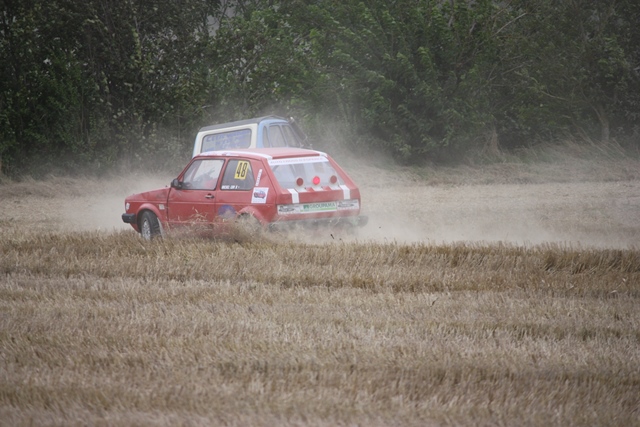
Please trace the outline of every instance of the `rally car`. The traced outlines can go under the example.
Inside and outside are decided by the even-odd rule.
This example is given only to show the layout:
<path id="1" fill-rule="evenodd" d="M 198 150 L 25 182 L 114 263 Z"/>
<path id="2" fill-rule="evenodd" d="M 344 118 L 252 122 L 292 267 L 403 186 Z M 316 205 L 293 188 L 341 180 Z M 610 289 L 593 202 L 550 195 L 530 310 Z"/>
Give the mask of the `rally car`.
<path id="1" fill-rule="evenodd" d="M 293 226 L 316 227 L 320 225 L 353 227 L 366 225 L 367 217 L 360 214 L 361 201 L 359 188 L 347 174 L 328 154 L 319 151 L 287 147 L 281 148 L 243 149 L 228 151 L 210 151 L 195 156 L 169 187 L 132 195 L 125 199 L 125 211 L 121 219 L 130 225 L 146 239 L 152 239 L 170 230 L 196 228 L 199 232 L 224 233 L 239 220 L 253 222 L 261 229 L 289 228 Z"/>

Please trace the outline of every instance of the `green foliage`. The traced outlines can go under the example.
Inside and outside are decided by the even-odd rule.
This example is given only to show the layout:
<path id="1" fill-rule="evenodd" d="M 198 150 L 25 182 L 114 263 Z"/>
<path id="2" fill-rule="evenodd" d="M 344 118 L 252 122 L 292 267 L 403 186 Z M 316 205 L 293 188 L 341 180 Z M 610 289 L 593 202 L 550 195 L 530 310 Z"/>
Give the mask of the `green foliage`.
<path id="1" fill-rule="evenodd" d="M 347 129 L 342 145 L 352 150 L 382 149 L 404 162 L 445 159 L 485 148 L 489 141 L 497 147 L 515 148 L 572 136 L 591 141 L 614 141 L 639 145 L 640 91 L 640 6 L 635 2 L 520 0 L 511 1 L 413 0 L 344 2 L 336 0 L 295 0 L 289 1 L 231 0 L 132 1 L 6 0 L 0 4 L 0 168 L 11 174 L 40 159 L 69 169 L 81 165 L 100 170 L 122 161 L 136 165 L 165 163 L 188 156 L 193 136 L 202 125 L 264 114 L 295 115 L 317 140 L 337 140 L 336 129 Z"/>
<path id="2" fill-rule="evenodd" d="M 360 3 L 356 6 L 336 1 L 323 8 L 313 6 L 308 14 L 315 16 L 317 21 L 308 31 L 323 71 L 323 92 L 318 104 L 330 118 L 350 122 L 362 134 L 371 138 L 404 161 L 459 149 L 491 120 L 487 106 L 486 70 L 483 65 L 492 50 L 491 23 L 498 9 L 489 1 L 475 2 L 472 7 L 463 2 L 453 4 L 431 1 L 415 2 L 406 0 L 394 2 L 374 2 Z"/>
<path id="3" fill-rule="evenodd" d="M 2 16 L 2 29 L 0 71 L 2 82 L 1 98 L 3 126 L 0 130 L 0 155 L 9 166 L 29 157 L 57 152 L 68 144 L 69 151 L 79 151 L 79 137 L 82 131 L 81 116 L 83 93 L 87 88 L 82 79 L 80 65 L 74 56 L 75 46 L 56 30 L 57 25 L 69 25 L 66 21 L 60 18 L 59 9 L 56 5 L 25 2 L 6 3 L 7 10 Z"/>
<path id="4" fill-rule="evenodd" d="M 156 138 L 155 132 L 162 130 L 174 135 L 190 134 L 199 124 L 204 114 L 202 107 L 211 101 L 214 91 L 210 87 L 210 17 L 215 17 L 220 5 L 212 1 L 160 2 L 150 8 L 146 2 L 114 2 L 95 0 L 80 3 L 69 0 L 42 2 L 34 0 L 30 2 L 7 1 L 3 4 L 0 52 L 0 103 L 3 107 L 0 121 L 5 124 L 0 131 L 0 155 L 8 172 L 16 172 L 34 158 L 42 157 L 53 161 L 68 157 L 70 164 L 103 169 L 120 160 L 152 155 L 157 151 L 168 151 L 157 145 L 170 138 Z"/>
<path id="5" fill-rule="evenodd" d="M 573 134 L 584 138 L 608 142 L 611 137 L 626 138 L 633 132 L 634 123 L 626 118 L 636 116 L 639 110 L 633 106 L 640 80 L 637 48 L 628 43 L 638 37 L 637 21 L 639 8 L 632 2 L 588 2 L 584 1 L 558 2 L 538 0 L 515 2 L 522 19 L 507 32 L 513 43 L 505 45 L 504 56 L 515 71 L 502 76 L 502 98 L 506 108 L 497 117 L 506 140 L 518 138 L 530 142 Z M 508 141 L 513 145 L 524 145 L 516 141 Z"/>

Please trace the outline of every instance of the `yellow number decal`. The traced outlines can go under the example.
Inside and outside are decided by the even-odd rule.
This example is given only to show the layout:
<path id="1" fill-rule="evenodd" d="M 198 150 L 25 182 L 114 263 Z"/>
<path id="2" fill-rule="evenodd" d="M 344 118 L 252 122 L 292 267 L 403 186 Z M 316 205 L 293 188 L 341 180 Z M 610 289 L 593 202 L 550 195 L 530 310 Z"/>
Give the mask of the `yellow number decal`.
<path id="1" fill-rule="evenodd" d="M 239 161 L 235 172 L 235 179 L 238 180 L 242 180 L 246 179 L 249 168 L 249 162 L 245 161 Z"/>

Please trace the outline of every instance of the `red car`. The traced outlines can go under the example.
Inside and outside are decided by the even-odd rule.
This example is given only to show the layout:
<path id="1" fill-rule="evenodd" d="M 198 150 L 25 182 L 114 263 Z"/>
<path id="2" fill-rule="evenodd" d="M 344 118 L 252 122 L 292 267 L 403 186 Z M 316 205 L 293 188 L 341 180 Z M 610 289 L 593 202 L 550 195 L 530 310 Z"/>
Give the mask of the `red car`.
<path id="1" fill-rule="evenodd" d="M 236 219 L 245 219 L 259 223 L 264 228 L 288 227 L 292 225 L 315 226 L 319 224 L 355 226 L 366 225 L 367 217 L 360 215 L 361 200 L 358 187 L 333 159 L 323 152 L 297 148 L 264 148 L 227 151 L 212 151 L 195 156 L 169 187 L 132 195 L 125 199 L 125 212 L 121 217 L 146 239 L 151 239 L 173 229 L 197 226 L 199 231 L 205 230 L 222 234 Z"/>

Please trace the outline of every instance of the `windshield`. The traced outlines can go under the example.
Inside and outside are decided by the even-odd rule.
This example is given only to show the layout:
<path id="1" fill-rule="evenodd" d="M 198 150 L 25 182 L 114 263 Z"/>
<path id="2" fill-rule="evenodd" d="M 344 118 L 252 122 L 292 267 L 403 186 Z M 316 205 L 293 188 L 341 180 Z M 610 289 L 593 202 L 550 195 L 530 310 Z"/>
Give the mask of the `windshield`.
<path id="1" fill-rule="evenodd" d="M 316 157 L 291 158 L 283 159 L 276 159 L 269 162 L 276 179 L 282 188 L 289 189 L 323 186 L 338 186 L 343 184 L 342 180 L 326 157 Z"/>

